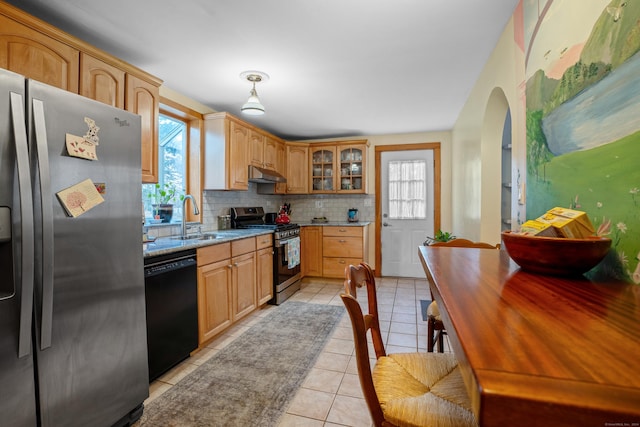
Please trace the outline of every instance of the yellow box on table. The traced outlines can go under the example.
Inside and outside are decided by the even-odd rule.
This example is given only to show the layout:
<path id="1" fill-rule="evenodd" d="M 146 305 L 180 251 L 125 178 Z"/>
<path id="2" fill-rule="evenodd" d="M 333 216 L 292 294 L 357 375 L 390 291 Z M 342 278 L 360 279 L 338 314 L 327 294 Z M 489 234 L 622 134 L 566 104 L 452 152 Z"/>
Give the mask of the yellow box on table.
<path id="1" fill-rule="evenodd" d="M 586 213 L 585 212 L 559 207 L 554 207 L 535 220 L 536 222 L 553 227 L 558 237 L 571 238 L 585 238 L 594 235 L 595 230 Z M 543 232 L 549 228 L 543 228 Z"/>

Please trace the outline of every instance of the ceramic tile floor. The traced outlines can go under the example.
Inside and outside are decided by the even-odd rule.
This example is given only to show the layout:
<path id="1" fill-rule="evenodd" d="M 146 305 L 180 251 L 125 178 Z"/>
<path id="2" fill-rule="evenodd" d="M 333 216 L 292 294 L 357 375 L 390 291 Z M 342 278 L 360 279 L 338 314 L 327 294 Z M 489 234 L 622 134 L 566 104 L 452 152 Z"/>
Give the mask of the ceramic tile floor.
<path id="1" fill-rule="evenodd" d="M 300 426 L 339 426 L 368 427 L 372 424 L 360 387 L 356 366 L 351 325 L 346 313 L 337 327 L 280 421 L 279 427 Z M 378 301 L 382 333 L 387 353 L 426 351 L 427 324 L 422 319 L 420 300 L 430 300 L 427 282 L 423 279 L 385 278 L 377 278 Z M 202 350 L 152 383 L 150 387 L 150 396 L 145 403 L 150 402 L 199 366 L 275 307 L 266 305 L 232 327 Z M 304 279 L 301 289 L 290 300 L 321 304 L 342 305 L 340 297 L 343 287 L 341 280 L 319 279 Z M 358 299 L 362 302 L 366 301 L 366 291 L 358 293 Z M 450 351 L 448 344 L 445 340 L 445 351 Z"/>

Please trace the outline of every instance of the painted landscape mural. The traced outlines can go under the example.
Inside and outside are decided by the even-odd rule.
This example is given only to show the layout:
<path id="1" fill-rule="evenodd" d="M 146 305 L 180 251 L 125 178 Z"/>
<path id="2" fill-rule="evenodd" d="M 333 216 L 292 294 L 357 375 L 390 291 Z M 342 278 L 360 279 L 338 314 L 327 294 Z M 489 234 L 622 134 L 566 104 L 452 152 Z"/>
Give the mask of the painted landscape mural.
<path id="1" fill-rule="evenodd" d="M 536 218 L 552 207 L 559 206 L 586 211 L 599 235 L 612 238 L 612 250 L 592 275 L 607 275 L 640 284 L 640 0 L 524 0 L 526 83 L 527 173 L 527 218 Z"/>

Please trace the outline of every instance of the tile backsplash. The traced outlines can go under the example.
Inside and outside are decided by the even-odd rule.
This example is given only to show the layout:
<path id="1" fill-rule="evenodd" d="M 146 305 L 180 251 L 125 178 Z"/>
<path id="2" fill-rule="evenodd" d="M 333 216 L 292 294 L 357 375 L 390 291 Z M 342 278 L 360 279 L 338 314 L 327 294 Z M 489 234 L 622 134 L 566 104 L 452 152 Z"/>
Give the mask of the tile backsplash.
<path id="1" fill-rule="evenodd" d="M 291 217 L 293 222 L 304 223 L 309 223 L 315 217 L 325 217 L 331 222 L 340 222 L 347 221 L 348 210 L 352 208 L 358 209 L 359 221 L 374 221 L 375 217 L 375 210 L 374 204 L 375 196 L 371 195 L 340 195 L 310 195 L 288 196 L 282 200 L 291 204 Z"/>
<path id="2" fill-rule="evenodd" d="M 281 205 L 285 203 L 291 203 L 291 221 L 295 223 L 310 223 L 314 217 L 325 217 L 331 222 L 338 222 L 347 221 L 347 214 L 349 209 L 354 208 L 358 209 L 359 221 L 375 221 L 375 195 L 347 195 L 343 194 L 327 195 L 266 195 L 257 193 L 256 184 L 250 183 L 248 191 L 204 191 L 201 210 L 202 214 L 202 224 L 188 224 L 192 232 L 194 227 L 203 231 L 210 231 L 218 229 L 218 215 L 228 215 L 230 207 L 247 207 L 260 206 L 264 208 L 265 212 L 278 212 Z M 180 234 L 181 227 L 179 223 L 143 227 L 151 237 L 163 237 Z"/>
<path id="3" fill-rule="evenodd" d="M 355 208 L 359 210 L 359 221 L 374 221 L 375 210 L 375 195 L 347 195 L 343 194 L 329 195 L 270 195 L 256 194 L 256 184 L 250 183 L 248 191 L 205 191 L 203 198 L 203 228 L 210 229 L 217 229 L 217 216 L 229 214 L 229 208 L 236 207 L 262 206 L 266 212 L 278 212 L 280 206 L 284 203 L 291 203 L 291 222 L 302 223 L 311 222 L 312 218 L 325 216 L 329 221 L 346 221 L 348 209 Z"/>

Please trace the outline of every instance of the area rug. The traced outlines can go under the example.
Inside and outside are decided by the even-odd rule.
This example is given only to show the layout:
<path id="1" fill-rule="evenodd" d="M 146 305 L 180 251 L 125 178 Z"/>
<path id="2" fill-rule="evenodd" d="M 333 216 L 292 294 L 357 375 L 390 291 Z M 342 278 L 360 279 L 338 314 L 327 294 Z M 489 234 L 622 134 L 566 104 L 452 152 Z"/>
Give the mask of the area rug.
<path id="1" fill-rule="evenodd" d="M 344 306 L 333 306 L 289 301 L 279 306 L 197 369 L 145 407 L 139 426 L 193 427 L 208 426 L 275 426 L 309 371 L 345 311 Z"/>

